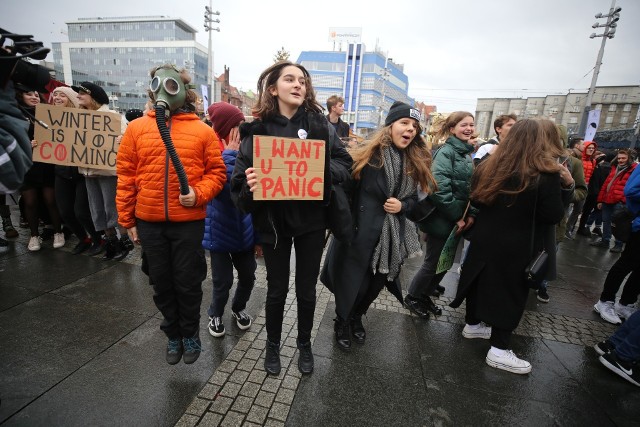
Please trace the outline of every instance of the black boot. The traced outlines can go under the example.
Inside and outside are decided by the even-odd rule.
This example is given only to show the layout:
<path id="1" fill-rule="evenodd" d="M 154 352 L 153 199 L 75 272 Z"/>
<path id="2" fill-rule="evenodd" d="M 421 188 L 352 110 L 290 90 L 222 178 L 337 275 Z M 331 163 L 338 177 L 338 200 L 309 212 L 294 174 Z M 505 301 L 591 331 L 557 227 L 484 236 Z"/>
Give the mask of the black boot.
<path id="1" fill-rule="evenodd" d="M 279 353 L 279 343 L 273 343 L 267 340 L 266 345 L 266 352 L 265 356 L 264 367 L 268 374 L 275 375 L 279 375 L 281 368 L 281 363 Z"/>
<path id="2" fill-rule="evenodd" d="M 429 319 L 429 312 L 426 307 L 422 300 L 414 297 L 408 294 L 407 294 L 404 300 L 405 307 L 417 316 L 424 319 Z"/>
<path id="3" fill-rule="evenodd" d="M 365 342 L 366 336 L 366 332 L 363 326 L 362 321 L 362 315 L 353 315 L 351 322 L 351 332 L 354 339 L 356 343 L 362 344 Z"/>
<path id="4" fill-rule="evenodd" d="M 312 374 L 314 367 L 314 360 L 313 355 L 311 349 L 311 344 L 308 340 L 305 344 L 298 341 L 297 346 L 299 350 L 298 366 L 299 370 L 302 374 Z"/>
<path id="5" fill-rule="evenodd" d="M 348 321 L 344 320 L 339 317 L 336 317 L 334 325 L 335 337 L 337 343 L 340 349 L 347 351 L 351 348 L 350 334 L 350 326 Z"/>

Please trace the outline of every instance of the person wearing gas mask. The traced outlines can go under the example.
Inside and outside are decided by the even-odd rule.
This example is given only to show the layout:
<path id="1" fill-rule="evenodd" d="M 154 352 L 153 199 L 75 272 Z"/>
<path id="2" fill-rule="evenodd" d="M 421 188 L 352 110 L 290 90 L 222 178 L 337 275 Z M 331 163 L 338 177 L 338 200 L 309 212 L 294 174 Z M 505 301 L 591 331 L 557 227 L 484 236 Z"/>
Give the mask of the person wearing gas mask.
<path id="1" fill-rule="evenodd" d="M 117 156 L 117 174 L 118 178 L 116 200 L 120 223 L 134 242 L 142 246 L 144 271 L 149 275 L 149 281 L 154 290 L 154 301 L 164 318 L 160 328 L 167 335 L 166 362 L 173 365 L 182 360 L 187 364 L 195 362 L 202 351 L 199 333 L 200 308 L 203 294 L 201 285 L 207 271 L 202 242 L 207 203 L 221 191 L 226 180 L 226 169 L 220 153 L 219 142 L 213 130 L 200 121 L 194 111 L 195 92 L 185 86 L 191 80 L 185 70 L 179 71 L 172 65 L 166 64 L 150 70 L 151 81 L 148 93 L 155 106 L 146 115 L 131 122 L 123 136 Z"/>

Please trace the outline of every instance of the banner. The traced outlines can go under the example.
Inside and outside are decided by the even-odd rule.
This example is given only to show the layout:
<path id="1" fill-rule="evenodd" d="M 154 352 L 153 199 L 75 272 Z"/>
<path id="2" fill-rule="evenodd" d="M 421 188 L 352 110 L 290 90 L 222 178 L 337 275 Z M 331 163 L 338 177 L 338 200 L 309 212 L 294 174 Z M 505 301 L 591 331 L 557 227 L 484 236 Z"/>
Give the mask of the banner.
<path id="1" fill-rule="evenodd" d="M 594 141 L 595 136 L 599 123 L 601 110 L 594 109 L 589 111 L 588 115 L 587 124 L 586 128 L 584 141 Z"/>
<path id="2" fill-rule="evenodd" d="M 253 163 L 258 179 L 258 185 L 253 194 L 254 200 L 322 200 L 324 196 L 325 141 L 321 140 L 300 139 L 255 135 L 253 139 Z"/>
<path id="3" fill-rule="evenodd" d="M 121 117 L 118 113 L 59 107 L 45 104 L 37 104 L 36 109 L 36 118 L 48 125 L 48 130 L 36 123 L 34 137 L 38 144 L 33 151 L 33 161 L 71 166 L 89 167 L 99 169 L 115 170 L 117 153 L 119 146 L 118 138 L 121 134 Z"/>
<path id="4" fill-rule="evenodd" d="M 208 90 L 208 86 L 206 85 L 201 85 L 201 91 L 203 102 L 203 107 L 205 114 L 206 114 L 208 110 L 208 106 L 210 105 L 209 100 Z"/>
<path id="5" fill-rule="evenodd" d="M 459 242 L 462 235 L 455 235 L 458 229 L 458 225 L 455 225 L 447 239 L 444 246 L 439 258 L 437 266 L 436 273 L 437 274 L 448 271 L 453 265 Z"/>

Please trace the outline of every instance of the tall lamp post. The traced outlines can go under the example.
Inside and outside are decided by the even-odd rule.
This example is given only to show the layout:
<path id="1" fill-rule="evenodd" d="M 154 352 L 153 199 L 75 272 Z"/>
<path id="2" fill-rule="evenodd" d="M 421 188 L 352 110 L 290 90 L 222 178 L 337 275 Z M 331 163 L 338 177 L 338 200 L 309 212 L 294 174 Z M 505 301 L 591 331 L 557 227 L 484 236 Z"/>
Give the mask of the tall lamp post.
<path id="1" fill-rule="evenodd" d="M 608 14 L 604 15 L 601 13 L 596 14 L 594 18 L 606 18 L 607 22 L 604 24 L 597 22 L 591 26 L 594 28 L 604 28 L 604 32 L 601 34 L 591 33 L 590 38 L 602 37 L 601 46 L 598 55 L 592 78 L 591 84 L 585 103 L 583 114 L 578 133 L 581 138 L 585 136 L 589 112 L 591 108 L 592 99 L 594 94 L 596 84 L 602 62 L 606 40 L 614 38 L 615 32 L 616 32 L 617 22 L 620 18 L 621 7 L 615 8 L 615 0 L 612 0 L 611 6 Z"/>
<path id="2" fill-rule="evenodd" d="M 212 32 L 215 31 L 220 32 L 220 27 L 213 27 L 212 24 L 216 23 L 220 23 L 220 19 L 213 19 L 213 16 L 219 16 L 220 12 L 218 11 L 212 12 L 212 0 L 209 0 L 209 6 L 205 6 L 204 25 L 205 30 L 209 33 L 208 44 L 208 63 L 207 82 L 209 89 L 209 104 L 213 103 L 215 79 L 213 79 L 213 75 L 214 71 L 213 64 L 212 37 Z"/>

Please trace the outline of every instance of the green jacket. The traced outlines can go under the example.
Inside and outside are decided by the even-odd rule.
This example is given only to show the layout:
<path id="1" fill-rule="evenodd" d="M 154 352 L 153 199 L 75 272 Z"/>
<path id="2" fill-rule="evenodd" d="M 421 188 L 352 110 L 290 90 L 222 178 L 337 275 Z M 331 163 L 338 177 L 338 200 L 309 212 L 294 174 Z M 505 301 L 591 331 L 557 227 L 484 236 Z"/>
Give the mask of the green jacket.
<path id="1" fill-rule="evenodd" d="M 429 196 L 436 208 L 433 213 L 417 225 L 424 232 L 442 238 L 448 237 L 456 222 L 462 218 L 469 200 L 471 178 L 473 170 L 473 164 L 470 154 L 473 150 L 473 146 L 464 142 L 451 135 L 442 147 L 435 153 L 432 165 L 432 171 L 438 187 L 437 191 Z"/>

